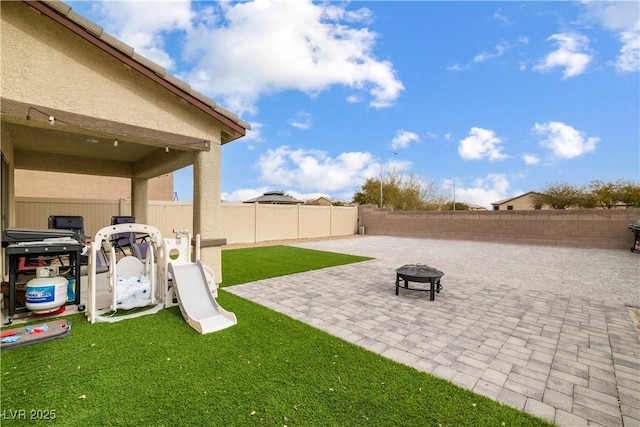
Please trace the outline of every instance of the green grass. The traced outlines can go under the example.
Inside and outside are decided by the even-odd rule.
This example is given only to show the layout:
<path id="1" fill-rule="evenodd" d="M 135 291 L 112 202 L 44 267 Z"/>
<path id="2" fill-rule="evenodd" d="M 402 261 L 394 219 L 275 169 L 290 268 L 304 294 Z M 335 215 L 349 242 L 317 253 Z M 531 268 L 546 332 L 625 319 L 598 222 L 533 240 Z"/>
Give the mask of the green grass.
<path id="1" fill-rule="evenodd" d="M 222 251 L 223 278 L 222 287 L 289 274 L 296 273 L 368 260 L 372 258 L 284 246 L 269 246 L 252 248 L 227 250 Z"/>
<path id="2" fill-rule="evenodd" d="M 549 425 L 541 420 L 355 346 L 302 323 L 221 290 L 218 302 L 238 316 L 238 325 L 212 334 L 200 335 L 185 323 L 177 308 L 166 309 L 157 314 L 115 323 L 88 324 L 81 315 L 70 316 L 73 326 L 70 337 L 46 343 L 5 351 L 1 355 L 1 425 L 27 424 L 31 421 L 9 421 L 12 412 L 24 410 L 28 419 L 32 411 L 55 411 L 56 420 L 52 424 L 67 426 L 90 425 L 165 426 L 243 426 L 247 425 L 286 426 L 535 426 Z M 246 271 L 256 268 L 269 274 L 280 270 L 284 261 L 269 248 L 224 250 L 223 274 L 226 284 L 242 282 L 236 275 L 241 273 L 255 279 L 263 276 Z M 281 257 L 288 258 L 292 269 L 310 265 L 297 259 L 309 256 L 309 251 L 293 248 L 278 248 Z M 244 254 L 255 262 L 227 262 L 229 257 L 242 260 Z M 324 258 L 322 252 L 310 255 Z"/>

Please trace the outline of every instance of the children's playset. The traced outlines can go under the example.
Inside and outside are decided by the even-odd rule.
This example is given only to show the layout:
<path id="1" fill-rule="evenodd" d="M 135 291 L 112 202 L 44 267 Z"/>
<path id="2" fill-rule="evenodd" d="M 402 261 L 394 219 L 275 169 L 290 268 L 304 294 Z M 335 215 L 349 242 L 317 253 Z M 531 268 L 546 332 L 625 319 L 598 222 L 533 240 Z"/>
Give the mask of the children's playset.
<path id="1" fill-rule="evenodd" d="M 200 262 L 200 236 L 196 235 L 194 246 L 188 230 L 174 230 L 175 238 L 163 238 L 157 228 L 146 224 L 122 223 L 101 228 L 88 246 L 80 245 L 72 237 L 49 237 L 39 241 L 15 242 L 7 246 L 7 252 L 15 255 L 15 260 L 10 260 L 10 277 L 9 316 L 4 323 L 11 324 L 14 314 L 20 310 L 29 311 L 35 316 L 56 314 L 64 311 L 64 305 L 77 304 L 79 312 L 85 310 L 88 322 L 114 322 L 155 313 L 166 307 L 178 306 L 185 320 L 202 335 L 236 325 L 236 315 L 224 309 L 217 302 L 217 287 L 212 270 Z M 70 255 L 67 266 L 39 265 L 35 267 L 36 277 L 26 283 L 24 307 L 16 308 L 16 272 L 19 268 L 18 255 L 34 256 L 36 246 L 43 253 L 57 253 L 54 248 L 64 244 L 64 254 Z M 57 322 L 3 331 L 2 349 L 15 347 L 67 336 L 72 325 L 69 321 Z M 78 251 L 86 255 L 86 276 L 80 274 Z M 80 303 L 80 287 L 76 283 L 87 284 L 86 306 Z M 127 249 L 123 249 L 122 236 L 131 236 Z M 63 268 L 67 277 L 63 277 Z"/>

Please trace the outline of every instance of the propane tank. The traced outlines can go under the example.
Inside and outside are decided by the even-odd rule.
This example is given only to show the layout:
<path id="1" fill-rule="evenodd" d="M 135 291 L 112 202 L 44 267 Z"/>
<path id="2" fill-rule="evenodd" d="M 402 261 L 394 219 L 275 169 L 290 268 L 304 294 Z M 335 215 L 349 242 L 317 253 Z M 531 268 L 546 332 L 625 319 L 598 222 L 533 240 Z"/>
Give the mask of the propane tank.
<path id="1" fill-rule="evenodd" d="M 26 285 L 25 300 L 25 307 L 29 310 L 35 313 L 45 313 L 55 311 L 66 303 L 68 283 L 66 279 L 57 275 L 56 269 L 46 267 L 36 269 L 36 278 L 30 280 Z"/>

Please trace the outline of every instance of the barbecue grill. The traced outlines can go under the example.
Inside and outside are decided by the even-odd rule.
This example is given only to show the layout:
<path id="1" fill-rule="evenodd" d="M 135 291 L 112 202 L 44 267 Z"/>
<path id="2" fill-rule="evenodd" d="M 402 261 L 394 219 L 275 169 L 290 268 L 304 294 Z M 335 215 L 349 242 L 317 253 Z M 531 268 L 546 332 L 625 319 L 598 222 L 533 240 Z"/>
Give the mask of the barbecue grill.
<path id="1" fill-rule="evenodd" d="M 8 259 L 9 275 L 8 315 L 4 324 L 11 324 L 16 313 L 21 313 L 31 311 L 25 306 L 17 308 L 16 287 L 19 278 L 24 282 L 24 276 L 36 274 L 36 267 L 43 266 L 53 258 L 60 259 L 62 257 L 67 258 L 67 279 L 74 279 L 76 284 L 75 300 L 66 301 L 64 305 L 77 304 L 79 312 L 83 310 L 80 301 L 80 269 L 81 251 L 84 246 L 77 241 L 77 232 L 68 230 L 9 228 L 2 232 L 2 246 Z M 30 259 L 34 261 L 36 265 L 31 265 Z"/>
<path id="2" fill-rule="evenodd" d="M 633 232 L 634 232 L 634 240 L 632 248 L 631 246 L 631 251 L 634 252 L 640 252 L 640 219 L 639 219 L 629 226 L 629 230 Z"/>

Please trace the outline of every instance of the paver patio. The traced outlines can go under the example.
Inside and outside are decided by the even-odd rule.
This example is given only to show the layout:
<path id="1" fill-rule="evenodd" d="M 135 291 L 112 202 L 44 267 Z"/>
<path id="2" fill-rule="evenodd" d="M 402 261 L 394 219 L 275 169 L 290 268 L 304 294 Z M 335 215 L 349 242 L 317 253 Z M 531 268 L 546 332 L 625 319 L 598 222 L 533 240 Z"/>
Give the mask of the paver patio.
<path id="1" fill-rule="evenodd" d="M 476 242 L 443 241 L 369 236 L 361 238 L 315 242 L 296 245 L 314 249 L 373 256 L 375 260 L 253 282 L 226 288 L 230 292 L 256 302 L 394 360 L 451 381 L 460 386 L 565 426 L 593 425 L 612 426 L 640 426 L 640 338 L 634 329 L 627 305 L 640 305 L 640 255 L 622 251 L 539 247 Z M 403 290 L 395 297 L 395 269 L 408 262 L 429 264 L 445 272 L 442 282 L 444 289 L 430 302 L 427 293 Z"/>

